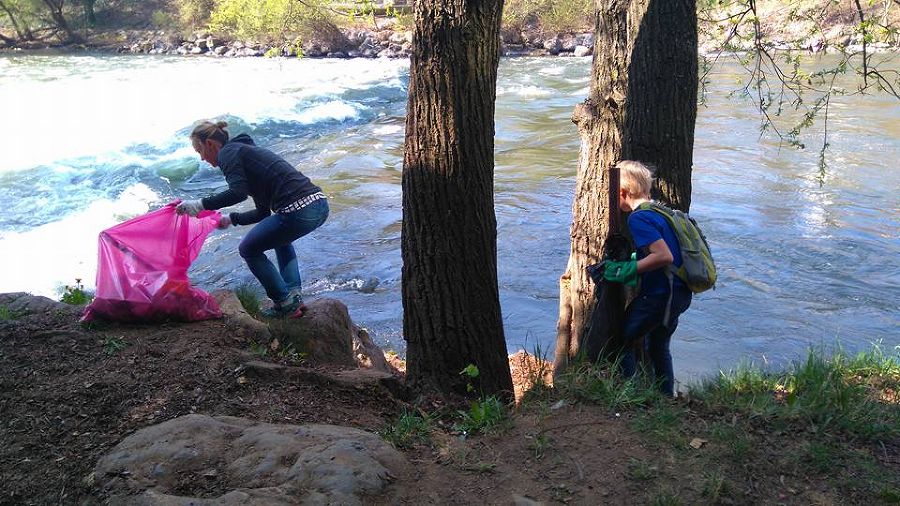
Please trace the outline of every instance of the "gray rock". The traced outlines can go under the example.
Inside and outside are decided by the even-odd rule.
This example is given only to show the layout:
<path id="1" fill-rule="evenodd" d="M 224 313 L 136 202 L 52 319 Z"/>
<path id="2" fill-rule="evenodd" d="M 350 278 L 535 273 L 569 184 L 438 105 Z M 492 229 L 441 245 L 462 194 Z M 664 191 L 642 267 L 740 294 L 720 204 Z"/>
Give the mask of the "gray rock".
<path id="1" fill-rule="evenodd" d="M 43 296 L 36 296 L 23 292 L 15 292 L 11 293 L 0 293 L 0 305 L 5 306 L 11 311 L 17 314 L 23 315 L 34 314 L 60 314 L 75 317 L 80 316 L 84 309 L 84 306 L 76 306 L 59 302 Z"/>
<path id="2" fill-rule="evenodd" d="M 190 49 L 190 54 L 196 55 L 201 54 L 204 52 L 202 48 L 198 46 L 195 46 Z"/>
<path id="3" fill-rule="evenodd" d="M 94 482 L 110 495 L 110 504 L 149 505 L 155 506 L 213 504 L 219 505 L 362 504 L 363 497 L 390 492 L 390 485 L 394 478 L 409 475 L 409 466 L 404 457 L 374 434 L 356 429 L 327 425 L 280 425 L 257 423 L 240 418 L 188 415 L 140 430 L 124 440 L 99 460 L 94 469 Z M 175 495 L 185 478 L 199 481 L 213 479 L 228 492 L 216 498 L 204 499 Z"/>
<path id="4" fill-rule="evenodd" d="M 554 37 L 555 38 L 548 39 L 543 42 L 543 48 L 547 50 L 550 54 L 555 55 L 559 54 L 562 48 L 562 44 L 559 39 Z"/>
<path id="5" fill-rule="evenodd" d="M 396 57 L 396 56 L 395 52 L 390 49 L 385 49 L 381 51 L 376 55 L 380 58 L 392 58 Z"/>
<path id="6" fill-rule="evenodd" d="M 278 320 L 268 320 L 269 328 L 273 338 L 277 339 L 282 346 L 292 345 L 296 350 L 307 353 L 310 360 L 319 363 L 326 363 L 349 366 L 356 366 L 352 343 L 356 332 L 346 306 L 338 300 L 325 298 L 309 302 L 302 318 Z"/>
<path id="7" fill-rule="evenodd" d="M 580 45 L 575 47 L 573 54 L 577 57 L 582 57 L 587 56 L 592 54 L 592 51 L 590 47 Z"/>

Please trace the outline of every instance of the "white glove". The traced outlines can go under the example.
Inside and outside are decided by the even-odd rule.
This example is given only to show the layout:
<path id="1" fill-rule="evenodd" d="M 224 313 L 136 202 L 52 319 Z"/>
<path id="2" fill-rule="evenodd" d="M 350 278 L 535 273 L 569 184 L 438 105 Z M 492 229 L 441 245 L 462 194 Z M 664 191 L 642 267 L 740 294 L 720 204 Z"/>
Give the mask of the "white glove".
<path id="1" fill-rule="evenodd" d="M 222 229 L 226 229 L 232 225 L 232 221 L 228 215 L 223 215 L 220 219 L 217 228 Z"/>
<path id="2" fill-rule="evenodd" d="M 180 215 L 187 214 L 192 217 L 196 217 L 200 212 L 204 210 L 201 200 L 187 200 L 179 203 L 176 207 L 176 213 Z"/>

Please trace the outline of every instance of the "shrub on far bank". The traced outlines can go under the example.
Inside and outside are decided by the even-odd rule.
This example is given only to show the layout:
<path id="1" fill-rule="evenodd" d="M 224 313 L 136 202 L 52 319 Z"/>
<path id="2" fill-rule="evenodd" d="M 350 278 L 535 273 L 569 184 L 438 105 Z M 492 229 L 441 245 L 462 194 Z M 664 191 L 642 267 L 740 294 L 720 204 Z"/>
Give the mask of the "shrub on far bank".
<path id="1" fill-rule="evenodd" d="M 593 27 L 594 5 L 593 0 L 507 0 L 504 5 L 503 24 L 505 28 L 520 30 L 527 25 L 536 25 L 549 32 L 573 32 Z"/>

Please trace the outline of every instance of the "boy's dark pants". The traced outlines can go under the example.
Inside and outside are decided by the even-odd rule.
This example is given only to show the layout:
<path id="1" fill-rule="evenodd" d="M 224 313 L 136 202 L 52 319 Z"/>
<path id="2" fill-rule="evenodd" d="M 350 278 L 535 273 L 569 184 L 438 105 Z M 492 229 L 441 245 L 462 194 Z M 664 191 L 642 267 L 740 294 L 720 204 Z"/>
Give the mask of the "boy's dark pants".
<path id="1" fill-rule="evenodd" d="M 679 315 L 690 307 L 692 295 L 689 289 L 680 286 L 675 288 L 668 325 L 663 325 L 666 307 L 669 298 L 668 294 L 658 295 L 639 295 L 627 308 L 623 333 L 626 348 L 622 355 L 621 366 L 622 374 L 626 377 L 633 377 L 636 371 L 636 358 L 633 345 L 644 336 L 644 346 L 651 359 L 655 378 L 664 394 L 674 397 L 674 374 L 671 354 L 669 348 L 671 337 L 677 327 Z"/>

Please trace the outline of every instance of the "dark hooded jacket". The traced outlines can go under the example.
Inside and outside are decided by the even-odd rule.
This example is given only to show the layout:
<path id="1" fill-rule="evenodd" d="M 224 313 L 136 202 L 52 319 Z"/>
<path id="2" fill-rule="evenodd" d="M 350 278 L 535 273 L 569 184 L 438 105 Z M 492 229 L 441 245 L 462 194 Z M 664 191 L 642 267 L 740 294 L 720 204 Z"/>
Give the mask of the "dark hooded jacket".
<path id="1" fill-rule="evenodd" d="M 201 200 L 205 210 L 215 210 L 236 204 L 245 200 L 248 196 L 253 198 L 255 209 L 246 212 L 229 214 L 231 221 L 236 225 L 246 225 L 256 223 L 275 212 L 304 197 L 322 190 L 280 156 L 267 149 L 256 146 L 251 138 L 246 134 L 240 134 L 223 145 L 217 156 L 217 163 L 223 172 L 229 189 Z"/>

